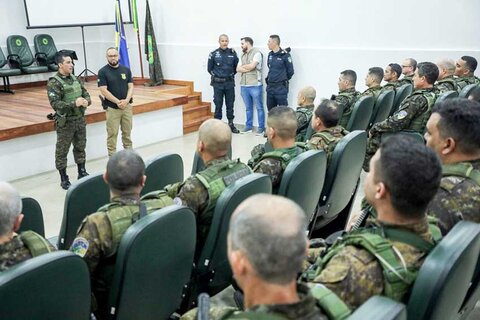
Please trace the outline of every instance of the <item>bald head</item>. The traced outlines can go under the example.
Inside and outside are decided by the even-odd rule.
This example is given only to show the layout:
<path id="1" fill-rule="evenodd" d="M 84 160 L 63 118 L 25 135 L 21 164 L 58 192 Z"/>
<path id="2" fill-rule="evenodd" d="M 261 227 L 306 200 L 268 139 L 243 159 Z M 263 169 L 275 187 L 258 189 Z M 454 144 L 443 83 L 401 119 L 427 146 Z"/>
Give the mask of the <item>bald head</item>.
<path id="1" fill-rule="evenodd" d="M 5 235 L 13 230 L 14 225 L 15 221 L 20 214 L 22 210 L 22 201 L 20 195 L 9 183 L 5 182 L 0 182 L 0 236 Z"/>
<path id="2" fill-rule="evenodd" d="M 305 103 L 312 104 L 313 104 L 314 101 L 316 97 L 316 90 L 311 86 L 307 86 L 300 90 L 299 95 L 300 95 L 305 99 Z"/>
<path id="3" fill-rule="evenodd" d="M 438 80 L 441 80 L 449 76 L 453 76 L 455 71 L 455 63 L 453 60 L 449 59 L 440 59 L 436 64 L 439 70 L 439 75 Z"/>
<path id="4" fill-rule="evenodd" d="M 306 226 L 306 215 L 300 207 L 289 199 L 274 195 L 260 194 L 251 197 L 240 204 L 232 216 L 230 223 L 229 236 L 231 249 L 243 251 L 260 278 L 267 282 L 283 285 L 293 281 L 296 277 L 297 273 L 301 270 L 307 247 Z"/>
<path id="5" fill-rule="evenodd" d="M 229 126 L 225 123 L 217 119 L 210 119 L 201 124 L 199 131 L 199 141 L 204 145 L 204 150 L 210 154 L 215 157 L 223 156 L 227 154 L 231 144 L 232 134 Z"/>
<path id="6" fill-rule="evenodd" d="M 297 122 L 296 115 L 294 110 L 288 107 L 284 106 L 279 106 L 270 110 L 268 114 L 267 122 L 268 126 L 274 129 L 277 135 L 280 139 L 285 140 L 294 139 L 296 135 L 297 126 Z"/>

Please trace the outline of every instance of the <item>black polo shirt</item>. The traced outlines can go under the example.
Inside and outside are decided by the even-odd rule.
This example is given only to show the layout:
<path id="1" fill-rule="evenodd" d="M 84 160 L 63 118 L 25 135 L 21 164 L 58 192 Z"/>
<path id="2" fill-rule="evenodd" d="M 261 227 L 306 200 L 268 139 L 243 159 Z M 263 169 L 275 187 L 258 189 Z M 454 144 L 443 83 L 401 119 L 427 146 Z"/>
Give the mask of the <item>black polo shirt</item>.
<path id="1" fill-rule="evenodd" d="M 107 86 L 107 89 L 112 95 L 121 100 L 126 98 L 128 93 L 128 84 L 132 82 L 132 77 L 130 69 L 122 65 L 119 65 L 115 68 L 107 64 L 99 70 L 97 84 L 98 82 L 98 87 Z M 118 109 L 117 105 L 107 99 L 104 99 L 107 105 L 112 108 Z"/>

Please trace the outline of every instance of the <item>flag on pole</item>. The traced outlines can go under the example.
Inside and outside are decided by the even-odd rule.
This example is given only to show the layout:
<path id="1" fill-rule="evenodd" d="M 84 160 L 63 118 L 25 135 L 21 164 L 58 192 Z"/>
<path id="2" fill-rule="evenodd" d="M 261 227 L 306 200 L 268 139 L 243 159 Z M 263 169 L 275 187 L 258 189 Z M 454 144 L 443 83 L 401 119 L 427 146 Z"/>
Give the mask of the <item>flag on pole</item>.
<path id="1" fill-rule="evenodd" d="M 149 85 L 153 86 L 157 85 L 161 85 L 163 82 L 163 74 L 159 58 L 157 46 L 154 31 L 153 24 L 150 11 L 149 2 L 148 0 L 146 2 L 145 34 L 145 52 L 149 66 L 149 73 L 150 81 Z"/>
<path id="2" fill-rule="evenodd" d="M 130 6 L 132 14 L 133 26 L 134 31 L 138 31 L 139 30 L 138 19 L 137 5 L 137 1 L 135 0 L 130 0 Z"/>
<path id="3" fill-rule="evenodd" d="M 120 57 L 119 62 L 120 64 L 130 68 L 129 58 L 127 44 L 126 40 L 124 26 L 121 11 L 120 4 L 120 0 L 116 0 L 116 7 L 115 24 L 116 34 L 115 41 L 115 45 L 119 53 Z"/>

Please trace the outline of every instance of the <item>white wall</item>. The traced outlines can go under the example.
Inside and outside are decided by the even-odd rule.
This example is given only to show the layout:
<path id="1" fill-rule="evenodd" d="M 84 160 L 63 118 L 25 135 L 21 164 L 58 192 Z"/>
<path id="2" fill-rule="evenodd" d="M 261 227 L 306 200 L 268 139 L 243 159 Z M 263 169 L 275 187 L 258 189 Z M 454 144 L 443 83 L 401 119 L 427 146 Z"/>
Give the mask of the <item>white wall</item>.
<path id="1" fill-rule="evenodd" d="M 367 69 L 372 66 L 384 67 L 391 62 L 401 63 L 404 57 L 413 57 L 420 61 L 433 61 L 445 57 L 455 59 L 464 54 L 475 56 L 480 62 L 480 21 L 477 16 L 480 11 L 480 1 L 476 0 L 406 0 L 402 1 L 386 0 L 339 0 L 335 1 L 321 0 L 265 0 L 261 1 L 243 0 L 209 0 L 205 1 L 183 0 L 149 0 L 165 77 L 171 79 L 194 80 L 196 90 L 203 92 L 204 100 L 212 101 L 212 93 L 206 68 L 206 60 L 209 52 L 218 46 L 217 39 L 220 32 L 230 35 L 231 45 L 238 51 L 241 36 L 251 36 L 262 51 L 268 53 L 266 43 L 269 35 L 275 33 L 281 35 L 283 47 L 291 46 L 295 72 L 290 87 L 289 105 L 295 106 L 296 92 L 305 85 L 313 85 L 317 90 L 317 97 L 328 97 L 337 90 L 338 73 L 346 68 L 356 70 L 358 75 L 357 90 L 365 89 L 363 82 Z M 79 55 L 77 70 L 83 69 L 83 55 L 81 49 L 81 34 L 79 28 L 36 30 L 25 30 L 26 21 L 22 1 L 0 0 L 1 7 L 8 9 L 0 11 L 0 46 L 4 49 L 7 34 L 17 33 L 25 35 L 30 41 L 36 33 L 47 32 L 53 35 L 59 48 L 74 48 Z M 114 43 L 113 26 L 85 28 L 89 68 L 96 72 L 104 63 L 104 49 Z M 131 26 L 126 26 L 133 75 L 140 75 L 136 37 Z M 237 87 L 236 112 L 236 122 L 244 123 L 244 107 Z M 143 43 L 145 1 L 138 1 L 141 40 Z"/>

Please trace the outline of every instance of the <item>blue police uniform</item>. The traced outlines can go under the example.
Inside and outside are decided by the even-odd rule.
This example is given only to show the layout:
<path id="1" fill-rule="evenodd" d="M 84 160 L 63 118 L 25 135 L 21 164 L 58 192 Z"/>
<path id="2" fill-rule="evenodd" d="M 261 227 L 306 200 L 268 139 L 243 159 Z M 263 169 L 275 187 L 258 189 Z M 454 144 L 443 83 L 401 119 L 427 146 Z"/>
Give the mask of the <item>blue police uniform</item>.
<path id="1" fill-rule="evenodd" d="M 214 89 L 214 96 L 215 112 L 214 117 L 217 119 L 222 119 L 222 114 L 223 98 L 225 97 L 226 110 L 228 122 L 233 125 L 234 113 L 235 88 L 234 76 L 236 73 L 236 68 L 239 61 L 237 54 L 233 49 L 229 48 L 225 49 L 218 48 L 209 54 L 208 63 L 208 71 L 212 77 L 211 78 L 211 84 Z"/>
<path id="2" fill-rule="evenodd" d="M 269 51 L 267 63 L 269 70 L 268 75 L 266 80 L 267 84 L 266 93 L 267 91 L 267 109 L 269 110 L 277 106 L 288 106 L 288 82 L 294 74 L 294 70 L 292 60 L 290 54 L 281 48 L 278 52 Z"/>

